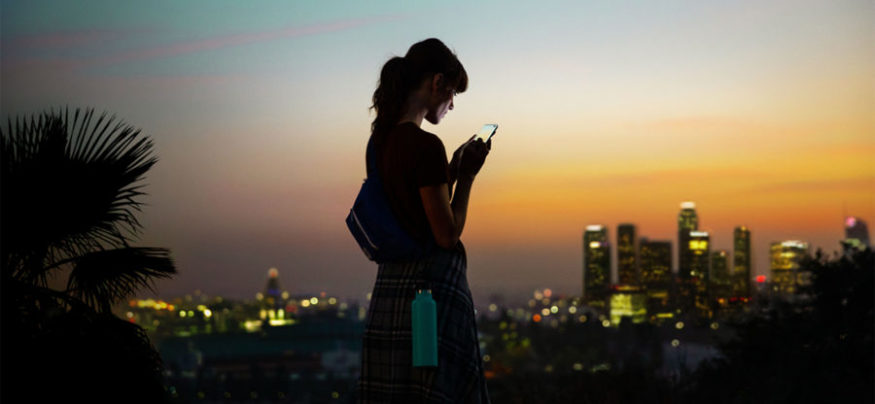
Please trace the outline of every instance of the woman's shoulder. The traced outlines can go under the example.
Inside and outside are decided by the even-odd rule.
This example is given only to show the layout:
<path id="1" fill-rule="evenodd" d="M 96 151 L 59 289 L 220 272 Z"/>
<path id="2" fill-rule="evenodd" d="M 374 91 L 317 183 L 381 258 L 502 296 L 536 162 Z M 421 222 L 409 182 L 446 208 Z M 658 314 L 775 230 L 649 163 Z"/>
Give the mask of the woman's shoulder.
<path id="1" fill-rule="evenodd" d="M 424 148 L 433 148 L 437 147 L 444 149 L 443 141 L 436 135 L 423 129 L 414 123 L 409 122 L 401 124 L 395 129 L 403 133 L 403 137 L 407 139 L 411 142 Z"/>

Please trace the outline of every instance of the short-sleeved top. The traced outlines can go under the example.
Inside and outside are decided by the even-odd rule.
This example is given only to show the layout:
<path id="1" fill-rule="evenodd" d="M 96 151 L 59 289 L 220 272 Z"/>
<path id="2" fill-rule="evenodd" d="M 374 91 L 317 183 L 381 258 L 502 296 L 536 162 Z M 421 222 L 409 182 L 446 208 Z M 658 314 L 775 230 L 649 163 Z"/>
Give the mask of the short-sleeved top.
<path id="1" fill-rule="evenodd" d="M 401 225 L 412 237 L 420 242 L 435 240 L 425 212 L 419 190 L 420 187 L 444 184 L 449 184 L 447 155 L 443 143 L 436 135 L 423 130 L 413 122 L 405 122 L 396 126 L 386 134 L 378 137 L 375 149 L 377 167 L 392 210 Z"/>

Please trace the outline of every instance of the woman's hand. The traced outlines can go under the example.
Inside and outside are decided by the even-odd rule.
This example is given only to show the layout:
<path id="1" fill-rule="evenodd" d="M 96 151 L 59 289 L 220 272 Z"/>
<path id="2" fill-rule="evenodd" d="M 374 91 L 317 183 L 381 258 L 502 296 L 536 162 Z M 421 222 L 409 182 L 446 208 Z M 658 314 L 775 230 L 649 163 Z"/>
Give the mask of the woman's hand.
<path id="1" fill-rule="evenodd" d="M 474 138 L 476 135 L 475 133 L 469 140 L 465 142 L 457 148 L 454 152 L 450 162 L 448 166 L 450 185 L 452 186 L 459 177 L 459 163 L 464 150 Z"/>
<path id="2" fill-rule="evenodd" d="M 459 179 L 463 178 L 473 180 L 482 167 L 491 148 L 491 139 L 485 143 L 480 139 L 470 140 L 460 148 L 458 160 L 458 165 Z M 456 158 L 454 152 L 454 159 Z"/>

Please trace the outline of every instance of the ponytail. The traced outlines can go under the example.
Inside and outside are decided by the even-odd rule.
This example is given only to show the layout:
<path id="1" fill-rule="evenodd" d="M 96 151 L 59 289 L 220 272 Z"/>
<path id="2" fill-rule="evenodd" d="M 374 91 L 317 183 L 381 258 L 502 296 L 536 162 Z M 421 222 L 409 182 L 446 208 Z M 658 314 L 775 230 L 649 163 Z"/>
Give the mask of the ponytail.
<path id="1" fill-rule="evenodd" d="M 371 108 L 377 110 L 377 116 L 372 123 L 371 130 L 372 134 L 380 134 L 388 132 L 400 119 L 403 107 L 411 89 L 410 83 L 408 83 L 410 75 L 407 71 L 405 58 L 396 56 L 385 63 L 380 74 L 379 84 L 373 95 Z"/>

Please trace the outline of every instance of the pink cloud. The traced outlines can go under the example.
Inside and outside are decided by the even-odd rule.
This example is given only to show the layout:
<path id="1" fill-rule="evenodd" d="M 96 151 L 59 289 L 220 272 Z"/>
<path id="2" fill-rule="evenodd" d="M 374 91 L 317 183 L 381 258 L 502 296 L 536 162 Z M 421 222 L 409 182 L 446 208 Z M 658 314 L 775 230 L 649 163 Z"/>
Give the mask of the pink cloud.
<path id="1" fill-rule="evenodd" d="M 3 57 L 4 69 L 14 70 L 29 70 L 41 67 L 64 69 L 77 69 L 151 60 L 195 53 L 199 52 L 283 39 L 295 38 L 324 33 L 340 31 L 376 23 L 393 21 L 403 17 L 399 15 L 344 20 L 259 32 L 236 34 L 197 40 L 180 42 L 149 48 L 118 52 L 95 58 L 23 58 Z M 9 46 L 19 50 L 25 47 L 45 47 L 84 46 L 99 42 L 120 35 L 117 31 L 59 32 L 12 39 Z"/>
<path id="2" fill-rule="evenodd" d="M 142 49 L 114 54 L 92 61 L 88 66 L 96 66 L 147 60 L 190 54 L 199 52 L 274 40 L 300 37 L 322 33 L 335 32 L 370 24 L 395 20 L 400 16 L 385 16 L 380 17 L 345 20 L 260 32 L 229 35 L 193 41 L 182 42 L 153 48 Z"/>
<path id="3" fill-rule="evenodd" d="M 82 31 L 60 31 L 14 37 L 7 40 L 4 37 L 4 47 L 15 51 L 19 51 L 27 49 L 44 48 L 80 47 L 102 42 L 109 39 L 118 38 L 130 33 L 129 31 L 97 30 L 84 30 Z"/>

